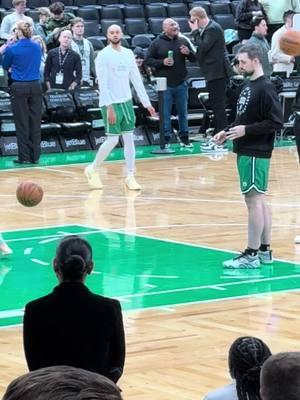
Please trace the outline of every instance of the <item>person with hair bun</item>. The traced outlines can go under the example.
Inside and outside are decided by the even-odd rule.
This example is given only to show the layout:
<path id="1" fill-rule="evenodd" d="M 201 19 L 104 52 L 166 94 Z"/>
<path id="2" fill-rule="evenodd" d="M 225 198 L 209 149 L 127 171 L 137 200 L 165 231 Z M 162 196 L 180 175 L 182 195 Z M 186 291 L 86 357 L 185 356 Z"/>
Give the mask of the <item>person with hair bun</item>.
<path id="1" fill-rule="evenodd" d="M 24 347 L 27 364 L 30 371 L 45 367 L 57 365 L 67 365 L 88 370 L 105 376 L 116 383 L 123 373 L 125 357 L 125 344 L 124 329 L 121 308 L 119 301 L 92 293 L 85 285 L 86 278 L 93 270 L 92 248 L 87 241 L 75 235 L 64 237 L 58 246 L 53 263 L 55 273 L 59 281 L 59 285 L 54 288 L 53 292 L 43 297 L 28 303 L 25 308 L 23 333 Z"/>
<path id="2" fill-rule="evenodd" d="M 30 23 L 26 22 L 17 22 L 15 32 L 17 41 L 13 44 L 8 45 L 4 52 L 2 63 L 3 68 L 7 70 L 11 70 L 11 100 L 15 123 L 18 148 L 18 157 L 14 162 L 18 164 L 25 164 L 38 163 L 41 151 L 40 145 L 41 137 L 42 90 L 40 83 L 40 69 L 42 54 L 41 49 L 39 44 L 31 40 L 32 34 L 32 27 Z"/>
<path id="3" fill-rule="evenodd" d="M 263 364 L 271 355 L 271 352 L 268 346 L 259 338 L 248 336 L 237 338 L 232 344 L 229 350 L 228 362 L 229 366 L 229 372 L 234 382 L 211 392 L 203 400 L 261 400 L 260 393 L 260 371 Z"/>

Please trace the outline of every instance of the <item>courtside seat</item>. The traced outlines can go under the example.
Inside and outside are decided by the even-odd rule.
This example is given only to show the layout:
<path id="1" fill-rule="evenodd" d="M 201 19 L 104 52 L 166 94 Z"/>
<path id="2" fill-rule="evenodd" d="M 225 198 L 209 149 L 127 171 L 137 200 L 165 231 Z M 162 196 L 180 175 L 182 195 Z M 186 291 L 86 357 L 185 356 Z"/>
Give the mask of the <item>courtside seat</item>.
<path id="1" fill-rule="evenodd" d="M 184 3 L 170 3 L 169 5 L 168 3 L 167 10 L 168 15 L 170 18 L 179 17 L 184 17 L 184 16 L 188 17 L 188 8 L 186 4 Z"/>
<path id="2" fill-rule="evenodd" d="M 224 14 L 222 15 L 214 15 L 213 18 L 218 24 L 220 24 L 223 29 L 223 30 L 230 29 L 236 30 L 237 28 L 236 22 L 234 16 L 231 14 Z"/>
<path id="3" fill-rule="evenodd" d="M 186 17 L 173 17 L 173 18 L 178 24 L 180 28 L 180 32 L 183 33 L 190 33 L 190 28 L 188 22 L 188 18 Z"/>
<path id="4" fill-rule="evenodd" d="M 98 10 L 96 7 L 90 6 L 88 7 L 80 7 L 77 11 L 76 13 L 77 17 L 83 18 L 85 23 L 88 21 L 93 21 L 99 24 L 100 19 Z"/>
<path id="5" fill-rule="evenodd" d="M 101 36 L 90 36 L 86 38 L 92 43 L 94 51 L 99 51 L 104 49 L 105 47 L 103 40 L 103 36 L 99 35 Z"/>
<path id="6" fill-rule="evenodd" d="M 236 11 L 238 6 L 240 2 L 239 0 L 233 0 L 233 2 L 232 0 L 230 4 L 231 8 L 231 12 L 235 17 L 236 15 Z"/>
<path id="7" fill-rule="evenodd" d="M 160 34 L 161 32 L 162 34 L 162 25 L 165 18 L 149 18 L 148 21 L 149 29 L 152 34 L 155 35 L 155 36 Z"/>
<path id="8" fill-rule="evenodd" d="M 154 37 L 154 36 L 155 35 L 147 33 L 149 34 L 140 34 L 136 35 L 133 37 L 131 42 L 132 48 L 139 47 L 146 49 L 150 46 Z"/>
<path id="9" fill-rule="evenodd" d="M 100 30 L 100 26 L 98 22 L 99 21 L 85 21 L 84 26 L 85 32 L 85 36 L 99 36 L 101 31 Z"/>
<path id="10" fill-rule="evenodd" d="M 71 92 L 61 89 L 53 89 L 48 91 L 44 94 L 44 98 L 48 117 L 53 122 L 59 123 L 61 127 L 61 131 L 59 133 L 59 140 L 61 148 L 65 151 L 88 150 L 92 148 L 89 137 L 89 133 L 91 130 L 92 124 L 88 121 L 80 121 L 78 112 Z"/>
<path id="11" fill-rule="evenodd" d="M 37 9 L 30 9 L 26 11 L 25 15 L 26 15 L 32 18 L 34 22 L 35 23 L 39 22 L 39 18 L 38 11 Z"/>
<path id="12" fill-rule="evenodd" d="M 229 1 L 228 3 L 224 2 L 214 2 L 216 3 L 211 3 L 210 6 L 211 14 L 212 16 L 220 14 L 224 15 L 225 14 L 231 14 L 231 7 Z"/>
<path id="13" fill-rule="evenodd" d="M 77 111 L 80 121 L 92 121 L 95 119 L 99 119 L 101 115 L 101 110 L 99 106 L 99 90 L 89 87 L 80 87 L 74 91 L 73 96 Z"/>
<path id="14" fill-rule="evenodd" d="M 101 10 L 102 6 L 98 4 L 98 1 L 96 0 L 74 0 L 74 5 L 78 6 L 80 8 L 78 9 L 82 8 L 89 7 L 87 8 L 93 7 L 98 9 Z"/>
<path id="15" fill-rule="evenodd" d="M 101 12 L 101 20 L 104 19 L 114 19 L 123 21 L 123 13 L 121 8 L 117 6 L 109 6 L 105 7 L 102 7 Z"/>
<path id="16" fill-rule="evenodd" d="M 146 23 L 145 19 L 137 18 L 125 18 L 125 30 L 128 35 L 133 36 L 137 35 L 138 34 L 147 34 L 148 32 L 148 26 Z"/>
<path id="17" fill-rule="evenodd" d="M 145 12 L 144 7 L 140 4 L 132 4 L 128 5 L 125 5 L 124 9 L 123 10 L 125 19 L 126 18 L 140 18 L 144 19 L 145 17 Z"/>
<path id="18" fill-rule="evenodd" d="M 101 30 L 102 34 L 106 36 L 107 30 L 112 24 L 116 24 L 123 28 L 123 20 L 121 19 L 101 19 L 100 23 L 101 27 Z M 89 36 L 93 36 L 95 35 L 91 35 Z"/>
<path id="19" fill-rule="evenodd" d="M 13 118 L 13 115 L 11 103 L 11 99 L 10 94 L 4 91 L 0 91 L 0 121 Z"/>
<path id="20" fill-rule="evenodd" d="M 48 7 L 49 5 L 49 0 L 30 0 L 26 1 L 26 7 L 28 7 L 32 9 L 35 9 L 41 7 Z M 0 3 L 3 4 L 3 3 L 4 2 Z"/>
<path id="21" fill-rule="evenodd" d="M 148 19 L 153 18 L 167 18 L 167 12 L 166 5 L 160 2 L 159 4 L 146 4 L 145 7 L 146 16 Z"/>
<path id="22" fill-rule="evenodd" d="M 73 97 L 71 93 L 63 89 L 53 89 L 47 91 L 44 95 L 44 99 L 46 106 L 46 113 L 50 121 L 56 122 L 60 124 L 63 130 L 68 133 L 81 132 L 86 132 L 89 128 L 91 124 L 86 121 L 79 121 L 79 117 Z M 76 120 L 79 122 L 72 122 Z"/>

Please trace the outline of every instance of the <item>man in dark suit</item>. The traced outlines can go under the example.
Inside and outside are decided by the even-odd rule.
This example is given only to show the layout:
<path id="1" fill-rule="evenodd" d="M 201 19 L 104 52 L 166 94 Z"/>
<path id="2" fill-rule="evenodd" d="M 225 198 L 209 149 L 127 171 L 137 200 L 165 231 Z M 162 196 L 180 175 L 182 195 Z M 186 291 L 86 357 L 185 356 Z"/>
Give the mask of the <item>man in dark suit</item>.
<path id="1" fill-rule="evenodd" d="M 26 304 L 24 319 L 24 346 L 27 363 L 30 371 L 56 365 L 67 365 L 84 369 L 104 375 L 116 383 L 123 371 L 125 356 L 125 345 L 124 330 L 120 303 L 116 300 L 94 294 L 84 285 L 86 277 L 93 270 L 92 250 L 88 242 L 77 236 L 66 236 L 58 246 L 54 263 L 54 270 L 60 283 L 52 292 L 46 296 Z"/>
<path id="2" fill-rule="evenodd" d="M 197 47 L 196 57 L 199 63 L 202 72 L 207 82 L 207 89 L 209 93 L 209 99 L 214 115 L 214 133 L 221 131 L 228 125 L 228 122 L 225 108 L 226 102 L 226 91 L 228 79 L 232 73 L 225 45 L 224 32 L 220 25 L 214 21 L 209 19 L 205 10 L 201 7 L 195 7 L 190 10 L 190 17 L 189 24 L 192 31 L 192 36 Z"/>

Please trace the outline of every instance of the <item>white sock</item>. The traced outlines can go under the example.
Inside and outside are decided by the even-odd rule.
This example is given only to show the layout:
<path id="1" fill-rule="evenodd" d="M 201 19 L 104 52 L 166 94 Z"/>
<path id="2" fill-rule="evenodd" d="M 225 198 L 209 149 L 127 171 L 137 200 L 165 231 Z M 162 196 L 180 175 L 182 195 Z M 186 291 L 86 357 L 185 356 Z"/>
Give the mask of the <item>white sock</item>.
<path id="1" fill-rule="evenodd" d="M 92 164 L 93 168 L 96 169 L 100 166 L 102 162 L 106 159 L 113 149 L 118 143 L 119 139 L 119 135 L 113 135 L 115 136 L 110 135 L 112 136 L 107 136 L 107 138 L 103 144 L 100 147 Z"/>
<path id="2" fill-rule="evenodd" d="M 126 161 L 127 173 L 128 176 L 133 176 L 135 172 L 135 146 L 134 142 L 133 133 L 127 133 L 129 134 L 124 134 L 122 135 L 124 143 L 124 156 Z"/>

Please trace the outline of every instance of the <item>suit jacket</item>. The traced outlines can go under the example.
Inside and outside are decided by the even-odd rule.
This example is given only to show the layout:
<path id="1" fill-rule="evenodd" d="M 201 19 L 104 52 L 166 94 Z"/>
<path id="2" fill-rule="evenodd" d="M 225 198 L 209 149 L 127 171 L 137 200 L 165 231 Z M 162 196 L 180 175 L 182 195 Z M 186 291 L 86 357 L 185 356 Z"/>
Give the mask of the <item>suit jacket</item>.
<path id="1" fill-rule="evenodd" d="M 192 34 L 194 41 L 197 46 L 197 50 L 196 57 L 199 63 L 202 72 L 206 80 L 209 81 L 224 78 L 228 78 L 231 74 L 231 69 L 225 45 L 224 32 L 220 25 L 211 19 L 205 29 L 192 31 Z"/>
<path id="2" fill-rule="evenodd" d="M 45 367 L 57 365 L 67 365 L 84 369 L 101 374 L 116 382 L 122 375 L 125 357 L 125 345 L 124 330 L 120 303 L 116 300 L 93 294 L 83 283 L 75 282 L 62 282 L 48 295 L 27 304 L 25 309 L 23 337 L 26 360 L 30 371 Z"/>

